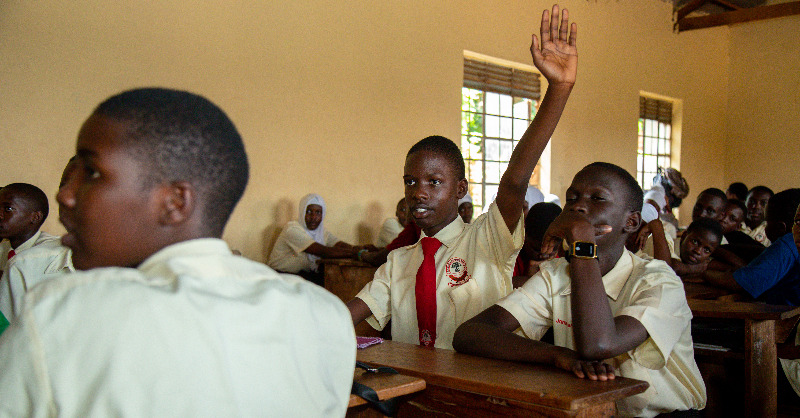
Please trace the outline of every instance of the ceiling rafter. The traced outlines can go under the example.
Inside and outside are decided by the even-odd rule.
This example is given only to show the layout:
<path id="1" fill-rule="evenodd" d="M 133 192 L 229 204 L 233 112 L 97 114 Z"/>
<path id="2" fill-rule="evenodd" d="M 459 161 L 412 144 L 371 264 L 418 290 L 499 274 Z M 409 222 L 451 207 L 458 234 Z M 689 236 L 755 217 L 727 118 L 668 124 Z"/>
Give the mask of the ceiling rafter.
<path id="1" fill-rule="evenodd" d="M 675 29 L 679 32 L 689 30 L 700 29 L 746 22 L 762 20 L 800 14 L 800 1 L 796 1 L 748 8 L 743 8 L 725 0 L 692 0 L 676 11 Z M 689 17 L 687 15 L 708 3 L 713 3 L 731 10 L 725 12 L 701 16 Z"/>

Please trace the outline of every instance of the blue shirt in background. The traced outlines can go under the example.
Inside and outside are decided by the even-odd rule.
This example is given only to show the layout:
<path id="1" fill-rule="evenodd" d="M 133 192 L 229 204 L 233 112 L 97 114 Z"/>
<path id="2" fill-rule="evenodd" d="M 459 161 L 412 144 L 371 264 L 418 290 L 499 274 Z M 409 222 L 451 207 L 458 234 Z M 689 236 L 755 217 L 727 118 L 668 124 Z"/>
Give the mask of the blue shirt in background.
<path id="1" fill-rule="evenodd" d="M 788 233 L 777 240 L 762 253 L 746 266 L 734 272 L 734 280 L 755 298 L 767 303 L 774 304 L 795 306 L 800 305 L 800 256 L 792 235 Z"/>

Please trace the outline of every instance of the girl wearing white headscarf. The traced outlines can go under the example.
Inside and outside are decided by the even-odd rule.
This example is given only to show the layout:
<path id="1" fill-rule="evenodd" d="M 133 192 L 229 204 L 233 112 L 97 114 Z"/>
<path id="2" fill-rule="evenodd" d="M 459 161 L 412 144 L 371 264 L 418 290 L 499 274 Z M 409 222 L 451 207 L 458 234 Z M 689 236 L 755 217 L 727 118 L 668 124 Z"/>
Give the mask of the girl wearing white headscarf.
<path id="1" fill-rule="evenodd" d="M 320 195 L 311 193 L 305 196 L 300 200 L 299 207 L 298 220 L 289 222 L 283 229 L 276 242 L 267 264 L 276 271 L 297 274 L 315 282 L 320 281 L 318 262 L 320 258 L 354 258 L 360 248 L 344 243 L 324 228 L 324 220 L 326 209 L 325 202 Z"/>

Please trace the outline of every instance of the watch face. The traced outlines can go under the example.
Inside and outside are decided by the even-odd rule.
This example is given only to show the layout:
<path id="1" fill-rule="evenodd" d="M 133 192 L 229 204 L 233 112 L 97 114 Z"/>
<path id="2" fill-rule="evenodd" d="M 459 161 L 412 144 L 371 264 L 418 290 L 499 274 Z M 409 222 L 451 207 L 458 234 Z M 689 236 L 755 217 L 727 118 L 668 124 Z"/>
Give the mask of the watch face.
<path id="1" fill-rule="evenodd" d="M 594 244 L 585 242 L 575 242 L 574 245 L 574 255 L 581 257 L 594 257 Z"/>

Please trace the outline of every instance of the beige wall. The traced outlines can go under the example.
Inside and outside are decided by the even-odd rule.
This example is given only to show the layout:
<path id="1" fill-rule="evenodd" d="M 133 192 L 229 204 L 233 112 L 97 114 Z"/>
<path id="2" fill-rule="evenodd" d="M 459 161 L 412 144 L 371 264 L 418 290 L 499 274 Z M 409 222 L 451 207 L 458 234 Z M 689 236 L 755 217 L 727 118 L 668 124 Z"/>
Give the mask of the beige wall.
<path id="1" fill-rule="evenodd" d="M 742 181 L 750 187 L 761 184 L 770 187 L 776 192 L 792 187 L 800 187 L 800 15 L 771 20 L 738 25 L 731 27 L 729 110 L 726 118 L 727 142 L 725 165 L 726 182 Z"/>
<path id="2" fill-rule="evenodd" d="M 0 183 L 23 181 L 37 184 L 53 196 L 62 167 L 71 154 L 77 129 L 98 102 L 120 90 L 142 85 L 159 85 L 186 89 L 206 95 L 226 110 L 244 135 L 253 170 L 250 184 L 225 233 L 225 239 L 252 259 L 265 260 L 265 242 L 286 220 L 295 217 L 297 200 L 308 191 L 321 192 L 328 202 L 327 228 L 348 242 L 366 239 L 392 211 L 403 192 L 401 177 L 405 152 L 416 140 L 434 133 L 458 139 L 463 49 L 528 64 L 530 33 L 537 28 L 541 10 L 552 4 L 539 1 L 424 1 L 390 2 L 278 1 L 205 2 L 184 0 L 149 4 L 125 1 L 38 2 L 4 1 L 0 5 L 0 158 L 6 162 L 0 174 Z M 739 167 L 739 161 L 726 151 L 727 106 L 738 112 L 737 104 L 726 101 L 729 86 L 748 88 L 728 62 L 750 59 L 736 55 L 731 40 L 744 42 L 740 29 L 719 28 L 673 34 L 670 3 L 660 1 L 604 2 L 568 1 L 566 5 L 579 25 L 580 78 L 552 144 L 552 190 L 562 196 L 576 170 L 592 161 L 605 159 L 635 171 L 636 125 L 639 90 L 684 100 L 682 168 L 695 191 L 733 178 L 724 170 Z M 50 217 L 44 229 L 61 233 L 56 216 Z M 796 59 L 782 70 L 784 79 L 797 64 Z M 760 32 L 770 32 L 771 22 Z"/>

